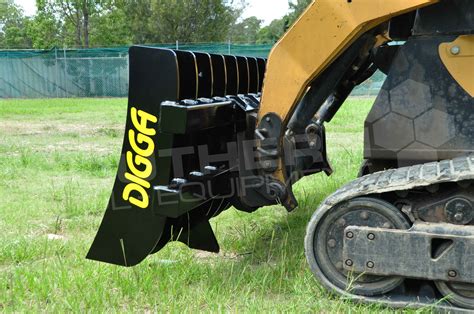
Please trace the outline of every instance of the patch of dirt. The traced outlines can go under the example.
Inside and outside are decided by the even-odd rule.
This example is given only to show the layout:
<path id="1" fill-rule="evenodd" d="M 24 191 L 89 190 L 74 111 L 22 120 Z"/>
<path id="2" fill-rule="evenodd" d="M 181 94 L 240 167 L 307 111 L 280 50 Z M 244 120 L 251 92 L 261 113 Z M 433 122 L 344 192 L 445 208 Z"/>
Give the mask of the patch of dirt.
<path id="1" fill-rule="evenodd" d="M 239 260 L 243 258 L 245 256 L 250 254 L 252 253 L 244 253 L 240 254 L 233 252 L 223 252 L 217 253 L 219 254 L 203 251 L 197 251 L 193 254 L 195 258 L 201 261 L 206 261 L 211 262 L 214 260 L 219 260 L 217 259 L 226 260 Z"/>
<path id="2" fill-rule="evenodd" d="M 0 133 L 7 135 L 19 136 L 32 135 L 55 135 L 86 136 L 101 136 L 120 137 L 123 131 L 120 127 L 99 127 L 88 124 L 81 124 L 67 123 L 63 124 L 56 121 L 50 121 L 42 123 L 35 122 L 9 121 L 3 121 L 0 125 Z"/>
<path id="3" fill-rule="evenodd" d="M 39 151 L 51 151 L 72 152 L 76 152 L 80 151 L 85 152 L 94 152 L 94 154 L 110 153 L 114 151 L 113 147 L 110 147 L 110 145 L 106 145 L 93 143 L 80 143 L 72 141 L 62 141 L 56 143 L 53 145 L 48 145 L 43 147 L 39 147 L 34 150 Z"/>
<path id="4" fill-rule="evenodd" d="M 55 121 L 50 121 L 42 123 L 34 122 L 8 121 L 3 121 L 0 125 L 0 130 L 3 134 L 14 135 L 38 135 L 47 134 L 68 133 L 72 133 L 85 134 L 92 133 L 91 126 L 86 124 L 55 124 Z"/>
<path id="5" fill-rule="evenodd" d="M 14 142 L 19 143 L 17 138 L 21 138 L 21 143 L 25 140 L 29 150 L 41 152 L 59 151 L 72 152 L 92 152 L 100 154 L 112 153 L 116 149 L 115 145 L 106 145 L 94 140 L 94 138 L 101 137 L 109 137 L 107 141 L 112 140 L 118 146 L 122 144 L 121 139 L 124 131 L 114 127 L 96 127 L 86 124 L 61 124 L 54 121 L 50 121 L 51 124 L 34 122 L 10 121 L 1 121 L 0 126 L 0 134 L 5 138 L 15 139 Z M 66 140 L 58 141 L 50 140 L 47 145 L 42 144 L 38 146 L 30 136 L 37 136 L 52 137 L 63 136 Z M 20 155 L 20 152 L 6 152 L 7 155 Z M 83 137 L 91 138 L 92 140 L 85 142 Z"/>
<path id="6" fill-rule="evenodd" d="M 46 236 L 48 240 L 59 241 L 66 241 L 67 239 L 66 237 L 61 235 L 55 234 L 47 234 Z"/>

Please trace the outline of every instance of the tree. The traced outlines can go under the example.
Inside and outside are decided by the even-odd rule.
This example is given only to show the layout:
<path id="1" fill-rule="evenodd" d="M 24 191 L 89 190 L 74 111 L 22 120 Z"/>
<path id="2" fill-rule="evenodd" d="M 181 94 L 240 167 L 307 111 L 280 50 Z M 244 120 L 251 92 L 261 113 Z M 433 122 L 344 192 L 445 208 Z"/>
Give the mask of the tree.
<path id="1" fill-rule="evenodd" d="M 61 18 L 65 23 L 65 29 L 70 32 L 71 26 L 74 30 L 75 38 L 75 46 L 78 48 L 89 48 L 89 26 L 90 8 L 88 0 L 50 0 L 50 5 L 54 12 L 61 16 Z"/>
<path id="2" fill-rule="evenodd" d="M 154 31 L 152 27 L 152 1 L 146 0 L 117 0 L 115 3 L 117 11 L 121 11 L 125 18 L 123 27 L 127 30 L 131 43 L 139 44 L 150 43 L 154 40 L 156 30 Z"/>
<path id="3" fill-rule="evenodd" d="M 239 9 L 234 7 L 228 0 L 155 0 L 152 6 L 151 28 L 154 32 L 153 41 L 159 43 L 170 43 L 175 41 L 190 42 L 209 42 L 213 41 L 217 42 L 226 40 L 231 28 L 241 13 Z"/>
<path id="4" fill-rule="evenodd" d="M 31 18 L 24 17 L 22 11 L 10 0 L 0 0 L 0 10 L 2 18 L 0 22 L 0 47 L 12 47 L 50 49 L 56 46 L 81 48 L 115 46 L 136 44 L 172 43 L 177 40 L 183 42 L 222 42 L 231 39 L 238 42 L 253 43 L 257 41 L 257 34 L 260 28 L 261 21 L 254 17 L 238 21 L 245 4 L 245 0 L 89 0 L 36 0 L 37 14 Z"/>
<path id="5" fill-rule="evenodd" d="M 261 29 L 258 34 L 257 39 L 257 43 L 264 44 L 272 44 L 279 40 L 284 34 L 306 9 L 313 0 L 297 0 L 294 2 L 290 0 L 289 2 L 290 12 L 281 19 L 277 19 L 271 22 L 271 24 Z"/>
<path id="6" fill-rule="evenodd" d="M 37 14 L 32 21 L 29 34 L 33 37 L 34 47 L 51 48 L 55 46 L 83 48 L 102 46 L 107 46 L 128 45 L 132 43 L 134 29 L 129 25 L 136 25 L 130 22 L 125 8 L 132 8 L 135 2 L 151 2 L 144 0 L 37 0 Z M 135 21 L 140 21 L 138 17 Z"/>
<path id="7" fill-rule="evenodd" d="M 299 17 L 306 9 L 312 1 L 313 0 L 297 0 L 296 3 L 292 1 L 289 1 L 290 12 L 287 16 L 288 20 L 288 24 L 291 26 Z"/>
<path id="8" fill-rule="evenodd" d="M 90 45 L 90 21 L 95 15 L 100 13 L 105 9 L 103 5 L 109 4 L 109 1 L 93 0 L 37 0 L 38 15 L 45 14 L 51 14 L 55 19 L 57 17 L 62 28 L 64 42 L 69 43 L 71 38 L 70 33 L 74 34 L 73 39 L 74 37 L 73 45 L 79 48 L 88 48 Z"/>
<path id="9" fill-rule="evenodd" d="M 57 46 L 62 46 L 61 32 L 57 31 L 61 29 L 61 23 L 55 18 L 54 13 L 49 7 L 46 7 L 45 1 L 41 0 L 37 0 L 37 14 L 30 20 L 26 26 L 26 31 L 28 36 L 32 42 L 32 47 L 36 49 L 50 49 Z"/>
<path id="10" fill-rule="evenodd" d="M 284 34 L 288 27 L 288 17 L 286 16 L 282 18 L 274 20 L 267 26 L 262 28 L 257 35 L 257 44 L 272 44 L 279 40 Z"/>
<path id="11" fill-rule="evenodd" d="M 255 17 L 249 17 L 240 22 L 235 24 L 231 29 L 230 34 L 230 38 L 232 42 L 246 43 L 248 44 L 257 42 L 257 37 L 261 27 L 262 20 Z"/>
<path id="12" fill-rule="evenodd" d="M 90 45 L 93 47 L 97 47 L 124 46 L 132 44 L 134 36 L 135 24 L 131 24 L 126 12 L 111 4 L 112 5 L 100 14 L 96 14 L 91 18 L 90 25 Z"/>
<path id="13" fill-rule="evenodd" d="M 24 15 L 23 10 L 14 4 L 13 0 L 0 0 L 0 48 L 6 49 L 19 48 L 31 48 L 31 41 L 28 37 L 26 31 L 26 24 L 28 23 L 28 19 Z"/>

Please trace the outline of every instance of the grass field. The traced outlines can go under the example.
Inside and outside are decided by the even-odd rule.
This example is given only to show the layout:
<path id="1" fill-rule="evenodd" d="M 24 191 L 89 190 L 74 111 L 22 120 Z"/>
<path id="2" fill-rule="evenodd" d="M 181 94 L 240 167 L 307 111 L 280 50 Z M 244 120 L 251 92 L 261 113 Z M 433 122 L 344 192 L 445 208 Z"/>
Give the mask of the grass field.
<path id="1" fill-rule="evenodd" d="M 371 105 L 372 100 L 351 100 L 328 128 L 328 140 L 331 160 L 336 172 L 330 179 L 320 174 L 305 179 L 296 186 L 296 194 L 301 207 L 290 215 L 281 207 L 267 207 L 252 215 L 230 210 L 212 221 L 223 252 L 215 255 L 192 251 L 181 244 L 171 244 L 163 251 L 149 258 L 137 268 L 126 269 L 88 261 L 84 258 L 98 228 L 111 191 L 121 147 L 126 110 L 126 99 L 65 99 L 49 100 L 4 100 L 0 101 L 0 265 L 0 311 L 13 312 L 43 311 L 48 312 L 78 311 L 123 312 L 129 311 L 192 312 L 202 311 L 209 312 L 326 312 L 377 313 L 388 310 L 356 304 L 331 296 L 319 286 L 308 269 L 304 255 L 303 242 L 306 224 L 320 202 L 343 184 L 355 178 L 362 159 L 363 121 Z"/>

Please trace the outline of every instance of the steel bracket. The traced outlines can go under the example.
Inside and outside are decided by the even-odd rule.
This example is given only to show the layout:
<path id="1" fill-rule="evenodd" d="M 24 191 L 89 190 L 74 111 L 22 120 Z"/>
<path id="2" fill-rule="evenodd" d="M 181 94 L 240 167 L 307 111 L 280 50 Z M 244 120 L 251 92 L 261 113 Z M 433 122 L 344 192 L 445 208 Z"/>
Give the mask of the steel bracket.
<path id="1" fill-rule="evenodd" d="M 437 224 L 419 223 L 409 230 L 396 230 L 366 227 L 349 226 L 345 231 L 343 252 L 344 266 L 347 271 L 372 275 L 393 276 L 455 282 L 474 283 L 474 226 L 457 226 L 449 224 Z"/>

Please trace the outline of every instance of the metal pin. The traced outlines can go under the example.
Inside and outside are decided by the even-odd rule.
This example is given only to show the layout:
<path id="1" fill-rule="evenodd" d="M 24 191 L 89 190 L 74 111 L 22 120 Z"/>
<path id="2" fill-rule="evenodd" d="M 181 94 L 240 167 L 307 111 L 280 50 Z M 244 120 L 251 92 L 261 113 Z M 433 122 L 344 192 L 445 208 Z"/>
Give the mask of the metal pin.
<path id="1" fill-rule="evenodd" d="M 451 49 L 451 53 L 454 55 L 456 55 L 460 54 L 461 50 L 459 46 L 453 46 Z"/>

